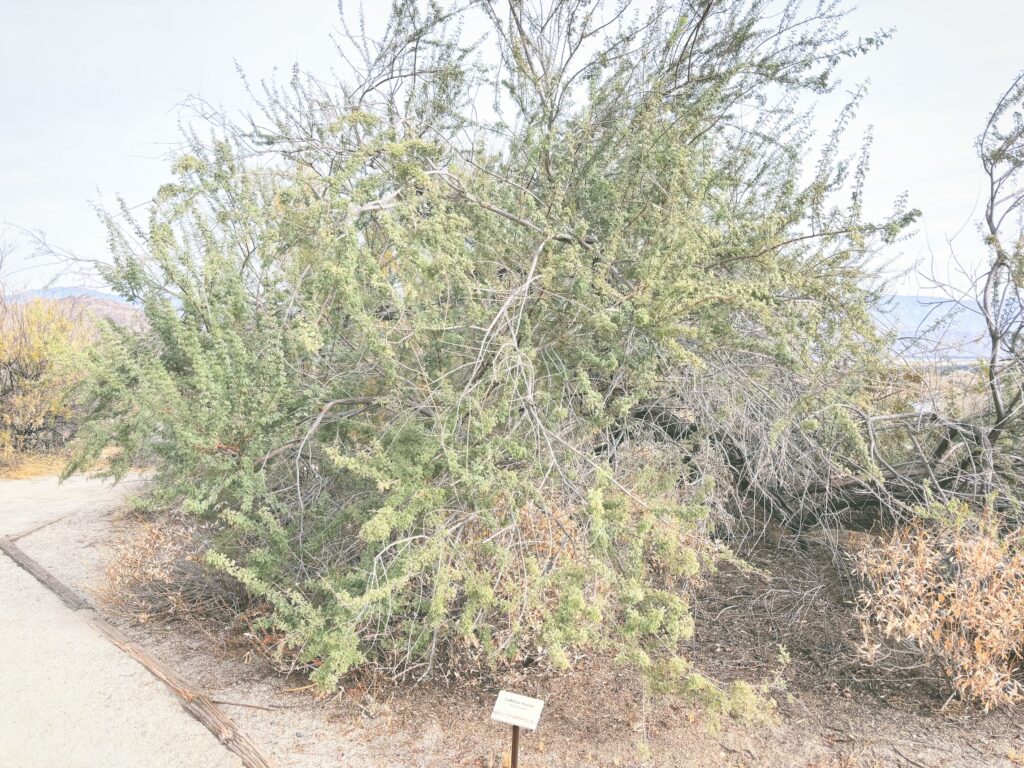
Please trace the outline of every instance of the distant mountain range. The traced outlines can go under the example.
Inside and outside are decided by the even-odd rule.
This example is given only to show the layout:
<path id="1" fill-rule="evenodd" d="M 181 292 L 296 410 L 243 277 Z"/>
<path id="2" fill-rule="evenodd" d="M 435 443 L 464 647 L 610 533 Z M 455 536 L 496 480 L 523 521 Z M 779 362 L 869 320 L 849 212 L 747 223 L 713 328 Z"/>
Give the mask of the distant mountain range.
<path id="1" fill-rule="evenodd" d="M 13 299 L 18 302 L 29 301 L 35 299 L 45 299 L 54 301 L 61 305 L 70 317 L 78 317 L 85 315 L 107 318 L 121 325 L 137 329 L 142 328 L 145 324 L 144 316 L 140 308 L 116 295 L 92 289 L 76 287 L 53 287 L 51 288 L 26 291 L 15 295 Z"/>
<path id="2" fill-rule="evenodd" d="M 969 359 L 987 354 L 987 330 L 984 319 L 977 305 L 973 301 L 957 306 L 939 297 L 911 295 L 896 295 L 889 298 L 875 317 L 884 331 L 894 332 L 897 338 L 893 346 L 897 352 L 911 358 L 924 359 L 938 358 Z"/>
<path id="3" fill-rule="evenodd" d="M 100 299 L 117 303 L 130 304 L 124 299 L 116 295 L 93 289 L 77 287 L 63 286 L 25 291 L 14 296 L 15 300 L 26 300 L 34 298 L 62 299 L 73 298 L 85 298 Z"/>

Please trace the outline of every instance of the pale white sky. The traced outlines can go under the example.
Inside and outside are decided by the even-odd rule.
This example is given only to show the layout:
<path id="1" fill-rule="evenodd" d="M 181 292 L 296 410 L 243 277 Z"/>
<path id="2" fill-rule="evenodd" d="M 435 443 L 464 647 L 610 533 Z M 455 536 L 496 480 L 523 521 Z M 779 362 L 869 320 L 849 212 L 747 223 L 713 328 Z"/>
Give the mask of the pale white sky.
<path id="1" fill-rule="evenodd" d="M 274 73 L 286 78 L 293 63 L 322 74 L 338 64 L 329 35 L 338 28 L 337 4 L 331 0 L 48 0 L 0 0 L 0 103 L 6 107 L 0 121 L 0 222 L 43 231 L 51 242 L 85 256 L 102 257 L 105 236 L 90 205 L 121 194 L 131 203 L 143 203 L 168 176 L 164 155 L 178 139 L 179 103 L 191 92 L 234 111 L 249 104 L 234 67 L 236 59 L 254 80 Z M 932 253 L 941 268 L 949 260 L 946 239 L 967 225 L 955 244 L 963 261 L 982 258 L 972 219 L 978 213 L 982 183 L 972 143 L 995 99 L 1024 65 L 1019 33 L 1024 27 L 1024 3 L 1007 0 L 978 0 L 969 4 L 947 0 L 863 0 L 850 20 L 857 33 L 895 25 L 898 34 L 880 52 L 846 66 L 844 80 L 849 87 L 870 79 L 870 90 L 855 131 L 873 126 L 874 140 L 868 195 L 869 211 L 882 212 L 902 190 L 925 215 L 918 236 L 886 256 L 886 267 L 895 274 Z M 53 278 L 55 269 L 29 257 L 29 247 L 20 243 L 6 277 L 18 287 L 36 287 Z M 833 119 L 840 97 L 823 104 L 822 125 Z M 912 276 L 897 283 L 899 292 L 919 292 Z M 55 279 L 59 285 L 71 282 L 67 275 Z"/>

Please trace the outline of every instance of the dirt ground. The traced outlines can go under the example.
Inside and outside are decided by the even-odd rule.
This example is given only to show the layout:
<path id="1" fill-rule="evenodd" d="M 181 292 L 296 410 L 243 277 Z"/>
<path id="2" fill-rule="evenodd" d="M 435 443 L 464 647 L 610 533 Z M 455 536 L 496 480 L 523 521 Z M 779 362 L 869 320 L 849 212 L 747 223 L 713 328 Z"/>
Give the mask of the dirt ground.
<path id="1" fill-rule="evenodd" d="M 856 662 L 857 630 L 843 604 L 851 599 L 851 586 L 823 572 L 843 572 L 814 542 L 787 553 L 800 560 L 802 577 L 782 583 L 765 552 L 749 554 L 762 573 L 724 573 L 697 605 L 698 632 L 690 652 L 700 668 L 724 678 L 736 675 L 755 682 L 769 677 L 779 668 L 776 644 L 784 644 L 792 660 L 783 674 L 788 690 L 777 695 L 778 708 L 770 723 L 713 722 L 701 711 L 674 699 L 645 699 L 633 676 L 602 658 L 582 659 L 571 677 L 527 673 L 514 679 L 457 681 L 398 690 L 356 679 L 339 695 L 317 700 L 303 676 L 280 673 L 236 631 L 193 619 L 129 616 L 107 605 L 107 618 L 209 695 L 282 766 L 367 768 L 465 766 L 499 768 L 507 758 L 508 728 L 488 719 L 498 688 L 506 687 L 547 701 L 539 730 L 524 736 L 520 765 L 529 768 L 573 766 L 752 766 L 810 768 L 984 766 L 1024 766 L 1024 730 L 1019 711 L 987 714 L 946 706 L 939 682 L 922 668 L 884 674 Z M 86 507 L 20 540 L 21 547 L 64 581 L 99 603 L 109 599 L 107 567 L 125 543 L 139 536 L 139 522 L 123 513 L 95 513 Z"/>

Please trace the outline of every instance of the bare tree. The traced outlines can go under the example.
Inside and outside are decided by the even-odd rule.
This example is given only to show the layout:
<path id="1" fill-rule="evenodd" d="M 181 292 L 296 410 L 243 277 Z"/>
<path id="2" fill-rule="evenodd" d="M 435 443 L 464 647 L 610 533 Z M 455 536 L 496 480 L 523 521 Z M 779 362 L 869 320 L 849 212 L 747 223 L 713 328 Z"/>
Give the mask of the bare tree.
<path id="1" fill-rule="evenodd" d="M 958 384 L 946 377 L 945 387 L 958 390 L 962 405 L 954 410 L 923 403 L 905 413 L 875 414 L 858 413 L 871 458 L 879 471 L 874 484 L 851 478 L 843 480 L 839 499 L 898 519 L 908 507 L 930 497 L 940 500 L 960 500 L 975 506 L 988 506 L 1013 511 L 1024 476 L 1022 416 L 1024 412 L 1024 303 L 1021 291 L 1024 278 L 1024 73 L 1020 74 L 999 98 L 975 146 L 988 186 L 980 230 L 985 251 L 980 270 L 962 270 L 969 284 L 963 288 L 947 280 L 932 278 L 946 298 L 936 300 L 950 318 L 962 313 L 979 315 L 986 331 L 976 342 L 983 350 L 975 378 L 963 373 Z M 877 522 L 869 514 L 864 522 Z"/>

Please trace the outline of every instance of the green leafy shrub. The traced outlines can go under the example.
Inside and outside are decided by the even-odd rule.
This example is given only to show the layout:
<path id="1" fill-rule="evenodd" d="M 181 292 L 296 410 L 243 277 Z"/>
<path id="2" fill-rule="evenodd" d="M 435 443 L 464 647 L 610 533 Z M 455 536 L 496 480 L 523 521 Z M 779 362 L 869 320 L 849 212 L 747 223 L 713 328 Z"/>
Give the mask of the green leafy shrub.
<path id="1" fill-rule="evenodd" d="M 221 534 L 207 561 L 237 578 L 267 609 L 265 620 L 326 689 L 359 664 L 411 677 L 539 662 L 564 669 L 586 648 L 609 648 L 645 670 L 671 676 L 676 690 L 706 693 L 711 684 L 678 659 L 680 643 L 691 636 L 690 588 L 723 550 L 709 538 L 727 469 L 704 455 L 716 428 L 705 416 L 742 411 L 741 377 L 751 391 L 770 392 L 778 380 L 824 381 L 874 349 L 869 293 L 860 286 L 862 254 L 884 231 L 861 222 L 858 191 L 849 207 L 829 202 L 849 176 L 831 144 L 808 183 L 802 182 L 809 137 L 792 111 L 797 92 L 827 89 L 830 63 L 874 43 L 847 43 L 830 11 L 804 20 L 815 34 L 787 32 L 757 4 L 729 3 L 697 23 L 688 5 L 656 8 L 648 26 L 623 22 L 599 51 L 590 51 L 603 33 L 589 7 L 557 1 L 536 17 L 514 4 L 515 24 L 506 24 L 488 3 L 474 7 L 491 26 L 500 60 L 492 66 L 471 57 L 441 9 L 399 1 L 387 34 L 365 53 L 364 67 L 334 89 L 297 75 L 289 90 L 270 89 L 260 115 L 247 125 L 222 124 L 210 142 L 193 138 L 143 224 L 109 218 L 114 261 L 105 274 L 114 289 L 145 307 L 147 330 L 110 329 L 94 353 L 81 401 L 90 414 L 74 467 L 85 465 L 109 444 L 122 448 L 110 471 L 153 462 L 156 496 L 220 522 Z M 808 390 L 768 422 L 773 441 L 820 407 L 831 425 L 829 405 Z M 487 119 L 476 117 L 478 91 L 490 84 L 501 109 Z M 749 131 L 731 113 L 738 99 L 763 103 Z"/>

